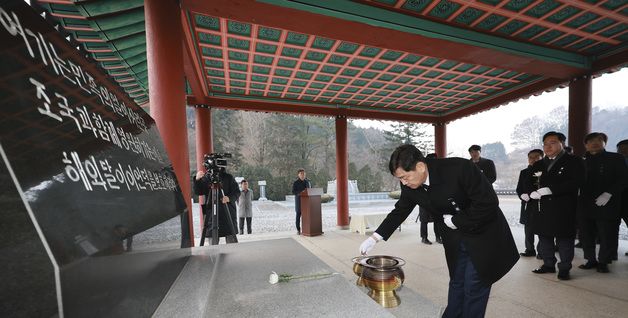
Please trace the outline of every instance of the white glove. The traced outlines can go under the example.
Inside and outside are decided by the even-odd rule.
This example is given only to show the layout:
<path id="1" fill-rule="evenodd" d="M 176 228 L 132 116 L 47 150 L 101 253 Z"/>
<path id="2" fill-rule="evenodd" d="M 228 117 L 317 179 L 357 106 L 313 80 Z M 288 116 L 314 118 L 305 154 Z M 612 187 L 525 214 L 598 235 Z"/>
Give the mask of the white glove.
<path id="1" fill-rule="evenodd" d="M 527 194 L 525 193 L 520 196 L 521 200 L 524 200 L 522 201 L 528 202 L 530 200 L 530 196 Z"/>
<path id="2" fill-rule="evenodd" d="M 452 219 L 453 215 L 448 214 L 444 214 L 446 215 L 443 215 L 444 223 L 450 228 L 456 230 L 454 229 L 458 229 L 457 228 L 452 221 Z"/>
<path id="3" fill-rule="evenodd" d="M 539 200 L 542 196 L 546 195 L 550 195 L 552 194 L 551 190 L 547 187 L 543 187 L 545 188 L 541 188 L 536 191 L 533 192 L 529 195 L 531 199 Z"/>
<path id="4" fill-rule="evenodd" d="M 595 204 L 598 206 L 605 206 L 611 198 L 612 194 L 608 193 L 609 192 L 604 192 L 595 200 Z"/>
<path id="5" fill-rule="evenodd" d="M 363 255 L 367 255 L 373 248 L 378 241 L 382 239 L 382 238 L 379 234 L 375 233 L 369 237 L 360 245 L 360 254 Z"/>

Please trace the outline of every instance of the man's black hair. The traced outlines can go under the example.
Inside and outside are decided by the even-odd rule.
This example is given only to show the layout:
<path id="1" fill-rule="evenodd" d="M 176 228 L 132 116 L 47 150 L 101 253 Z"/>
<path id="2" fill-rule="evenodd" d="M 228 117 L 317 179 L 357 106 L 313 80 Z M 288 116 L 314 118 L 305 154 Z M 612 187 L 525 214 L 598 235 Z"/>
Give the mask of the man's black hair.
<path id="1" fill-rule="evenodd" d="M 301 172 L 305 172 L 305 169 L 304 168 L 300 168 L 297 170 L 297 174 Z"/>
<path id="2" fill-rule="evenodd" d="M 481 151 L 481 147 L 478 145 L 473 145 L 468 148 L 468 152 L 475 151 Z"/>
<path id="3" fill-rule="evenodd" d="M 544 156 L 544 152 L 540 149 L 534 149 L 528 152 L 528 156 L 533 153 L 537 153 L 542 157 Z"/>
<path id="4" fill-rule="evenodd" d="M 428 154 L 424 157 L 427 159 L 433 159 L 437 158 L 437 154 L 435 153 L 432 153 Z"/>
<path id="5" fill-rule="evenodd" d="M 587 134 L 584 139 L 584 143 L 586 144 L 588 142 L 592 139 L 596 138 L 600 138 L 605 142 L 603 143 L 607 143 L 608 139 L 607 135 L 605 133 L 599 132 L 594 132 Z"/>
<path id="6" fill-rule="evenodd" d="M 560 142 L 564 144 L 566 140 L 566 136 L 563 133 L 554 131 L 552 131 L 545 133 L 543 136 L 542 141 L 545 141 L 546 138 L 552 136 L 556 136 L 559 140 Z"/>
<path id="7" fill-rule="evenodd" d="M 242 179 L 240 183 L 241 184 L 247 182 L 249 182 L 245 179 Z"/>
<path id="8" fill-rule="evenodd" d="M 628 139 L 625 139 L 617 143 L 616 147 L 618 148 L 623 145 L 628 145 Z"/>
<path id="9" fill-rule="evenodd" d="M 425 162 L 425 158 L 418 148 L 412 145 L 405 144 L 396 148 L 392 154 L 390 158 L 389 165 L 390 174 L 395 175 L 395 171 L 399 168 L 401 168 L 405 171 L 411 171 L 415 169 L 417 162 Z"/>

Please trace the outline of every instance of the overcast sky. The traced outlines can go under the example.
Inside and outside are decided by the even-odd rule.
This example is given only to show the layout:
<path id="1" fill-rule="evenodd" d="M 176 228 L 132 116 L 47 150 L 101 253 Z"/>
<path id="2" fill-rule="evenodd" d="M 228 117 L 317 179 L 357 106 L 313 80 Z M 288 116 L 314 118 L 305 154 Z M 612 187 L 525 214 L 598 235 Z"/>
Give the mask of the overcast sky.
<path id="1" fill-rule="evenodd" d="M 527 99 L 508 104 L 488 111 L 454 121 L 447 125 L 447 151 L 455 156 L 468 157 L 467 149 L 472 144 L 483 144 L 501 141 L 509 152 L 513 150 L 511 143 L 511 133 L 516 125 L 526 118 L 536 116 L 543 116 L 556 107 L 568 105 L 568 87 Z M 593 90 L 592 105 L 601 109 L 618 108 L 628 108 L 628 67 L 611 74 L 606 74 L 593 80 Z M 370 127 L 385 128 L 387 124 L 381 122 L 368 120 L 352 120 L 355 125 L 361 127 Z"/>

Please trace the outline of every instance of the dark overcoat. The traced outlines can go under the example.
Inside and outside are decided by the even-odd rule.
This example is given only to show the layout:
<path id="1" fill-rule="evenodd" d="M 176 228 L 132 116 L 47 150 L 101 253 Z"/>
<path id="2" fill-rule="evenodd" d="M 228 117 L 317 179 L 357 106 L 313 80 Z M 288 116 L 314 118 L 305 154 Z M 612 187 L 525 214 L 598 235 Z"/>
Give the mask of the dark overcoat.
<path id="1" fill-rule="evenodd" d="M 401 186 L 401 197 L 376 231 L 381 235 L 386 241 L 412 211 L 416 205 L 424 206 L 430 213 L 434 213 L 434 219 L 442 223 L 442 214 L 455 214 L 451 220 L 458 229 L 454 230 L 441 223 L 444 230 L 442 235 L 450 277 L 453 275 L 461 241 L 464 242 L 473 263 L 484 283 L 489 285 L 500 279 L 512 268 L 519 258 L 515 243 L 508 224 L 498 205 L 498 198 L 491 185 L 481 172 L 471 161 L 460 158 L 447 158 L 443 159 L 427 159 L 430 186 L 428 190 L 423 188 L 413 189 L 406 186 Z M 456 202 L 462 211 L 456 213 L 451 204 L 450 199 Z"/>
<path id="2" fill-rule="evenodd" d="M 230 235 L 235 235 L 237 230 L 237 218 L 236 201 L 238 200 L 240 193 L 239 187 L 234 177 L 230 174 L 225 172 L 221 172 L 221 182 L 222 192 L 220 192 L 218 193 L 219 207 L 218 215 L 219 221 L 219 236 L 222 237 Z M 202 210 L 205 216 L 209 212 L 211 212 L 211 203 L 212 201 L 210 188 L 211 184 L 206 177 L 194 181 L 194 190 L 197 195 L 205 195 L 206 197 L 205 204 L 202 204 Z M 224 196 L 228 196 L 230 201 L 226 205 L 221 202 L 223 195 L 224 191 Z M 234 232 L 232 232 L 225 216 L 230 216 L 232 223 Z M 227 215 L 227 207 L 229 211 Z"/>
<path id="3" fill-rule="evenodd" d="M 520 171 L 519 177 L 516 189 L 516 192 L 521 202 L 520 215 L 519 223 L 523 224 L 527 224 L 529 220 L 529 214 L 527 210 L 526 211 L 527 202 L 521 199 L 521 195 L 526 192 L 524 192 L 524 185 L 531 172 L 531 166 L 528 166 L 527 168 Z"/>
<path id="4" fill-rule="evenodd" d="M 578 196 L 580 187 L 584 184 L 585 172 L 583 159 L 565 153 L 557 158 L 548 172 L 550 161 L 547 157 L 534 163 L 529 177 L 525 183 L 524 192 L 529 194 L 537 189 L 547 187 L 551 190 L 552 194 L 543 196 L 538 200 L 531 199 L 527 205 L 527 209 L 531 216 L 531 225 L 535 234 L 542 236 L 565 238 L 575 238 Z"/>
<path id="5" fill-rule="evenodd" d="M 628 168 L 625 163 L 624 157 L 617 153 L 603 151 L 594 155 L 587 153 L 585 156 L 586 180 L 582 189 L 580 201 L 582 205 L 582 211 L 585 217 L 594 219 L 605 220 L 619 220 L 621 213 L 622 193 L 628 184 Z M 606 205 L 598 207 L 595 203 L 596 198 L 604 192 L 610 193 L 612 196 Z"/>
<path id="6" fill-rule="evenodd" d="M 486 177 L 491 184 L 495 182 L 496 180 L 496 169 L 493 161 L 492 160 L 480 157 L 479 161 L 475 164 Z"/>

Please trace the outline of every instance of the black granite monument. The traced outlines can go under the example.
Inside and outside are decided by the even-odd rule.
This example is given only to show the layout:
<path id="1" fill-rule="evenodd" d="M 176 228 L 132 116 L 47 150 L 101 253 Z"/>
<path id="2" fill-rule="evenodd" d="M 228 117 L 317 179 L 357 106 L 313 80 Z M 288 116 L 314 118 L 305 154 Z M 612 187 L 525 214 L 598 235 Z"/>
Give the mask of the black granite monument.
<path id="1" fill-rule="evenodd" d="M 156 309 L 189 256 L 189 239 L 186 204 L 155 124 L 151 117 L 137 105 L 82 52 L 73 47 L 53 26 L 22 0 L 0 2 L 0 210 L 2 214 L 0 224 L 0 282 L 0 316 L 5 317 L 95 317 L 102 316 L 135 317 L 150 316 Z"/>

